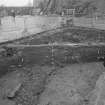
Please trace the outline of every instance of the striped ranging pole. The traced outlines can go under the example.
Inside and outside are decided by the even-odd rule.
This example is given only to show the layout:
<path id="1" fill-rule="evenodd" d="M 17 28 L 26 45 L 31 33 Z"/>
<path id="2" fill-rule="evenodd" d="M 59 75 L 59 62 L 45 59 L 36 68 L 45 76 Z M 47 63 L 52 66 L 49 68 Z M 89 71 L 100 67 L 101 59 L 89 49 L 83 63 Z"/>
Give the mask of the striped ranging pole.
<path id="1" fill-rule="evenodd" d="M 51 46 L 51 56 L 52 54 L 51 59 L 51 64 L 54 65 L 55 65 L 54 56 L 54 46 Z"/>

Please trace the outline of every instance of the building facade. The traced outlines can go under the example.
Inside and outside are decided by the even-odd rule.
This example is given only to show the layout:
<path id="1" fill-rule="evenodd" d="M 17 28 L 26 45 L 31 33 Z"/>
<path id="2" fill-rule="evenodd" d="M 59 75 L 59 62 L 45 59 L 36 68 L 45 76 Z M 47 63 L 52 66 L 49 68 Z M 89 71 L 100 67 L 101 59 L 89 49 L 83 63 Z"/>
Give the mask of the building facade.
<path id="1" fill-rule="evenodd" d="M 45 0 L 33 0 L 33 5 L 34 7 L 38 7 L 40 3 L 44 1 Z"/>

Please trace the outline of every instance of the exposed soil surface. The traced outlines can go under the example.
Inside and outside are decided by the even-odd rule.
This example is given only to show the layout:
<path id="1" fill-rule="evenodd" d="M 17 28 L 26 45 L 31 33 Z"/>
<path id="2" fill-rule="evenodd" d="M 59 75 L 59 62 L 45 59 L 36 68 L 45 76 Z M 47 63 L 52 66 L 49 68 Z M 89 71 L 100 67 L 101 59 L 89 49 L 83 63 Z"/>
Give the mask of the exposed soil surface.
<path id="1" fill-rule="evenodd" d="M 99 58 L 105 57 L 104 56 L 104 54 L 105 46 L 81 46 L 77 47 L 63 46 L 47 46 L 45 47 L 24 47 L 12 48 L 12 50 L 4 50 L 3 53 L 1 51 L 0 60 L 0 78 L 1 76 L 0 83 L 1 81 L 0 90 L 1 93 L 0 98 L 1 102 L 5 104 L 8 100 L 8 104 L 11 105 L 11 104 L 15 105 L 103 105 L 101 104 L 92 104 L 99 102 L 100 98 L 99 97 L 97 102 L 97 98 L 94 98 L 94 93 L 98 98 L 97 94 L 100 94 L 95 92 L 97 87 L 97 80 L 101 78 L 100 76 L 101 76 L 105 70 L 103 64 L 104 63 L 99 62 Z M 32 36 L 23 40 L 18 40 L 14 42 L 11 43 L 16 44 L 22 44 L 33 45 L 55 43 L 55 42 L 60 43 L 91 43 L 96 42 L 94 43 L 104 42 L 105 40 L 105 36 L 104 38 L 105 31 L 96 30 L 94 29 L 79 28 L 75 27 L 77 28 L 71 28 L 59 29 L 35 35 Z M 102 75 L 102 77 L 102 81 L 104 80 Z M 103 82 L 101 83 L 104 84 Z M 100 91 L 102 90 L 101 88 Z M 92 97 L 91 99 L 89 98 Z"/>
<path id="2" fill-rule="evenodd" d="M 13 105 L 20 105 L 18 104 L 25 105 L 72 105 L 105 105 L 103 104 L 97 104 L 103 102 L 104 99 L 105 101 L 104 92 L 104 87 L 105 86 L 104 79 L 105 74 L 104 76 L 105 69 L 102 63 L 96 62 L 93 63 L 89 63 L 75 64 L 64 66 L 63 68 L 59 67 L 41 66 L 33 65 L 32 67 L 28 66 L 24 68 L 16 69 L 18 70 L 11 73 L 9 73 L 1 78 L 0 81 L 1 86 L 0 87 L 0 102 L 4 103 L 4 104 L 1 105 L 6 105 L 5 103 L 8 102 L 8 105 L 12 105 L 10 104 L 13 103 Z M 17 90 L 14 96 L 9 98 L 10 94 L 15 90 L 19 83 L 20 84 L 21 84 L 20 88 Z M 98 98 L 98 96 L 101 97 L 103 98 Z"/>
<path id="3" fill-rule="evenodd" d="M 105 75 L 101 76 L 102 74 L 105 70 L 101 63 L 87 63 L 85 64 L 76 64 L 69 66 L 63 67 L 65 68 L 58 69 L 56 75 L 54 75 L 50 77 L 47 85 L 45 90 L 42 94 L 40 98 L 40 103 L 39 105 L 73 105 L 104 105 L 102 101 L 103 99 L 104 101 L 105 97 L 103 96 L 102 97 L 102 91 L 105 96 L 104 89 L 102 89 L 105 85 L 104 79 Z M 99 97 L 101 96 L 101 98 L 100 99 L 96 98 L 99 96 Z M 101 89 L 101 90 L 101 94 L 100 91 Z M 98 79 L 98 83 L 97 81 Z M 99 103 L 101 104 L 98 104 Z M 102 100 L 101 99 L 102 98 Z"/>

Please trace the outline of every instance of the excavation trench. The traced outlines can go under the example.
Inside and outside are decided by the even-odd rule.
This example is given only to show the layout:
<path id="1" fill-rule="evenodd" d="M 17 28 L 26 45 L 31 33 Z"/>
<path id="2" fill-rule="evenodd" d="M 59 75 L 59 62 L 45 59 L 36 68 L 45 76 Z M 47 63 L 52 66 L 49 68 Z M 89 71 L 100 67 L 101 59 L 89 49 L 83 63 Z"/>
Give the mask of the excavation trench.
<path id="1" fill-rule="evenodd" d="M 2 100 L 2 97 L 10 97 L 6 100 L 16 102 L 17 105 L 19 104 L 26 105 L 38 105 L 36 104 L 43 105 L 84 105 L 91 105 L 91 102 L 97 102 L 95 101 L 90 99 L 89 96 L 94 97 L 95 93 L 94 93 L 97 81 L 100 77 L 103 74 L 104 70 L 103 62 L 100 62 L 100 59 L 104 60 L 105 49 L 105 45 L 104 44 L 105 39 L 104 35 L 105 33 L 104 31 L 89 29 L 78 28 L 74 29 L 69 28 L 65 29 L 54 32 L 44 33 L 32 36 L 23 40 L 18 40 L 14 42 L 7 44 L 3 45 L 2 50 L 0 56 L 0 70 L 1 82 L 7 81 L 4 85 L 0 87 L 2 91 L 2 87 L 7 87 L 2 94 L 0 99 Z M 18 84 L 18 82 L 21 84 L 20 87 L 14 96 L 12 97 L 5 92 L 9 87 L 11 89 L 10 90 L 14 91 Z M 10 86 L 11 80 L 15 80 L 18 81 L 14 87 L 13 89 L 12 83 Z M 11 93 L 11 91 L 8 92 Z M 87 100 L 87 104 L 86 103 Z"/>

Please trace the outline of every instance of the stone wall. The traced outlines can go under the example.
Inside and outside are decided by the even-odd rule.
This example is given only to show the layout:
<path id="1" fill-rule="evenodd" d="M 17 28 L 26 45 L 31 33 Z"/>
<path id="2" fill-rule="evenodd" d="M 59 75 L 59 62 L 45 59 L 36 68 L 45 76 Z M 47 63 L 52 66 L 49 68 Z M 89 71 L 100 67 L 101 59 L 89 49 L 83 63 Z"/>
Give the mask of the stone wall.
<path id="1" fill-rule="evenodd" d="M 61 17 L 53 16 L 55 17 L 49 16 L 34 16 L 26 15 L 24 16 L 17 16 L 14 18 L 10 16 L 2 18 L 1 19 L 0 35 L 0 42 L 9 41 L 7 40 L 12 40 L 27 36 L 28 35 L 30 35 L 38 33 L 49 30 L 59 27 L 60 27 L 60 26 L 62 19 Z"/>

